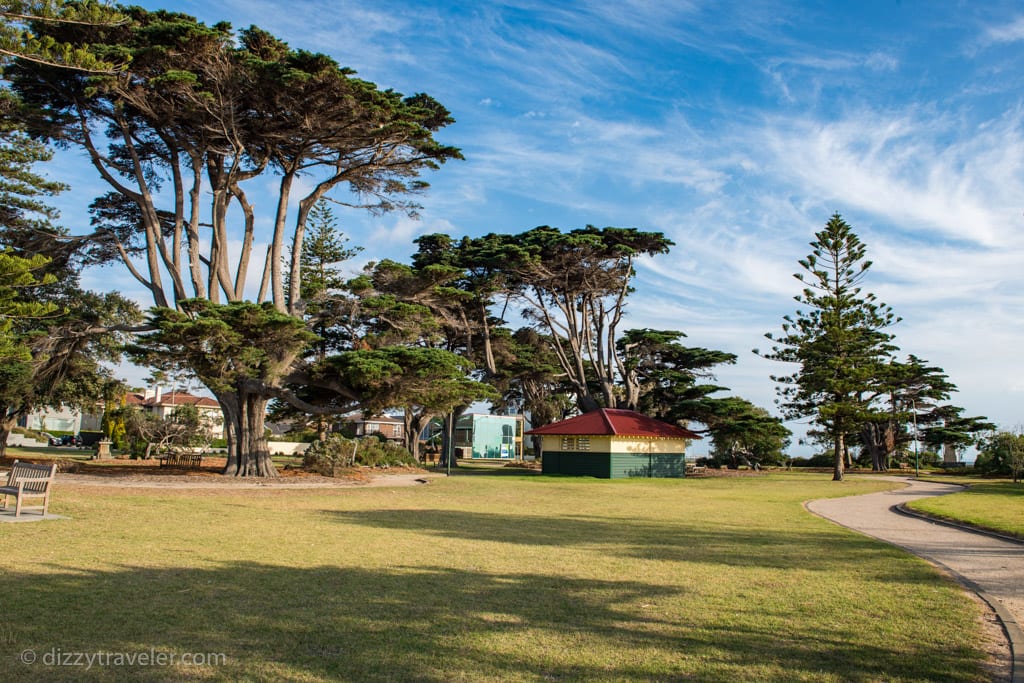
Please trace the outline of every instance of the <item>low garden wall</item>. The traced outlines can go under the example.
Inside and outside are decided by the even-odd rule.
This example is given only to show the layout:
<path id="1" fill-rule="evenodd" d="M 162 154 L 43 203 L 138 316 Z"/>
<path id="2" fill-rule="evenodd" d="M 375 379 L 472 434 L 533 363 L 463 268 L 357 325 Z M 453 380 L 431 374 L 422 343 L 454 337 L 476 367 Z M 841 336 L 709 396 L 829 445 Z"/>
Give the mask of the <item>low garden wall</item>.
<path id="1" fill-rule="evenodd" d="M 15 433 L 9 433 L 6 445 L 14 447 L 42 447 L 48 445 L 45 441 L 38 441 L 34 438 L 25 436 L 26 435 Z"/>

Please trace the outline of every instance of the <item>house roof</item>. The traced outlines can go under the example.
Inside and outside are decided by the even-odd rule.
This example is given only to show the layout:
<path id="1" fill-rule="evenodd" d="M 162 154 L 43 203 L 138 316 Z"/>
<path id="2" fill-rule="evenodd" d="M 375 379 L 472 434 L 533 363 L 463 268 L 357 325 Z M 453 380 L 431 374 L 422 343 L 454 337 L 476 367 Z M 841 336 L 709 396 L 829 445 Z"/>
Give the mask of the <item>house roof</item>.
<path id="1" fill-rule="evenodd" d="M 343 419 L 349 422 L 360 423 L 358 422 L 373 423 L 404 424 L 404 419 L 385 415 L 366 417 L 361 413 L 356 413 L 356 414 L 345 416 Z"/>
<path id="2" fill-rule="evenodd" d="M 527 431 L 527 435 L 598 436 L 625 436 L 655 438 L 674 438 L 697 439 L 703 438 L 694 432 L 647 416 L 631 410 L 603 408 L 555 423 Z"/>
<path id="3" fill-rule="evenodd" d="M 161 394 L 159 400 L 154 396 L 147 398 L 142 393 L 128 393 L 126 397 L 126 404 L 151 407 L 158 406 L 169 406 L 192 405 L 201 408 L 219 408 L 219 403 L 212 398 L 195 396 L 184 392 L 171 391 Z"/>

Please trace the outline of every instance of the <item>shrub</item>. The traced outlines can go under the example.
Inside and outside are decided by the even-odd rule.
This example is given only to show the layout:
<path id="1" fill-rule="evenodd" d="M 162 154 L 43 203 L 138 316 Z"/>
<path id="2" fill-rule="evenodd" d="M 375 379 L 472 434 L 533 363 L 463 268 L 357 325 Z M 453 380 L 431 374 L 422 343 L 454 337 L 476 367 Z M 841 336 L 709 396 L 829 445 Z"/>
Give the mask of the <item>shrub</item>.
<path id="1" fill-rule="evenodd" d="M 303 458 L 303 466 L 325 476 L 336 476 L 343 469 L 357 465 L 380 467 L 387 466 L 414 466 L 418 464 L 404 448 L 393 443 L 370 437 L 363 439 L 349 439 L 337 433 L 327 435 L 326 440 L 314 442 L 305 452 Z"/>
<path id="2" fill-rule="evenodd" d="M 332 477 L 336 475 L 336 471 L 353 465 L 353 442 L 335 434 L 329 434 L 325 440 L 315 442 L 303 453 L 303 467 L 319 474 Z"/>
<path id="3" fill-rule="evenodd" d="M 981 444 L 977 458 L 974 466 L 977 471 L 988 475 L 1011 476 L 1016 482 L 1024 472 L 1024 436 L 1004 431 L 995 434 Z"/>
<path id="4" fill-rule="evenodd" d="M 136 438 L 128 440 L 125 450 L 129 453 L 132 460 L 140 459 L 144 458 L 149 448 L 149 442 L 143 439 Z"/>
<path id="5" fill-rule="evenodd" d="M 114 449 L 124 452 L 129 450 L 130 445 L 123 416 L 118 413 L 118 409 L 108 410 L 104 411 L 101 422 L 101 431 L 105 437 L 111 441 Z"/>
<path id="6" fill-rule="evenodd" d="M 316 429 L 304 429 L 292 430 L 285 433 L 279 438 L 275 437 L 272 440 L 306 443 L 315 443 L 318 439 L 318 434 Z"/>
<path id="7" fill-rule="evenodd" d="M 356 464 L 371 466 L 418 466 L 417 462 L 405 448 L 391 441 L 376 439 L 361 439 L 359 443 L 359 448 L 356 454 Z"/>
<path id="8" fill-rule="evenodd" d="M 792 467 L 832 467 L 834 464 L 834 458 L 831 451 L 814 455 L 807 458 L 793 457 L 790 463 Z"/>

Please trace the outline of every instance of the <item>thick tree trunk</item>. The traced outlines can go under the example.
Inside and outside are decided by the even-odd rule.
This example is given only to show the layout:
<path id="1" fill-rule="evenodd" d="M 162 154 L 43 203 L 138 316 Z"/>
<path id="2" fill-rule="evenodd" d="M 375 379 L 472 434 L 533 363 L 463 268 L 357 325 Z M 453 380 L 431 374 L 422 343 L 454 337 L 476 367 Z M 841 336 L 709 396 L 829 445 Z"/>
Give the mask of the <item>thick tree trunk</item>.
<path id="1" fill-rule="evenodd" d="M 579 409 L 584 413 L 595 411 L 602 407 L 600 405 L 589 393 L 582 391 L 579 391 L 577 396 Z M 609 406 L 613 408 L 616 406 Z"/>
<path id="2" fill-rule="evenodd" d="M 886 464 L 886 456 L 881 441 L 878 424 L 866 424 L 862 430 L 862 440 L 871 458 L 873 471 L 884 471 L 887 469 Z"/>
<path id="3" fill-rule="evenodd" d="M 488 373 L 492 375 L 497 374 L 497 367 L 494 355 L 490 331 L 489 314 L 489 309 L 486 301 L 480 303 L 480 317 L 482 338 L 483 340 L 484 365 Z"/>
<path id="4" fill-rule="evenodd" d="M 416 460 L 419 460 L 418 453 L 418 434 L 414 439 L 414 424 L 415 420 L 409 407 L 406 407 L 403 415 L 403 445 Z"/>
<path id="5" fill-rule="evenodd" d="M 843 481 L 844 477 L 845 451 L 846 451 L 845 442 L 845 435 L 842 431 L 838 431 L 834 436 L 834 470 L 833 481 Z"/>
<path id="6" fill-rule="evenodd" d="M 403 442 L 405 447 L 416 461 L 421 462 L 420 449 L 420 435 L 428 422 L 432 419 L 433 415 L 425 413 L 413 413 L 412 408 L 406 407 L 404 412 L 403 429 Z"/>
<path id="7" fill-rule="evenodd" d="M 601 392 L 605 403 L 605 407 L 614 409 L 615 408 L 620 408 L 617 393 L 616 395 L 616 387 L 613 380 L 608 377 L 603 377 L 600 383 L 601 387 Z"/>
<path id="8" fill-rule="evenodd" d="M 891 422 L 885 429 L 883 441 L 884 446 L 882 462 L 884 471 L 888 471 L 894 453 L 896 449 L 896 428 Z"/>
<path id="9" fill-rule="evenodd" d="M 16 408 L 9 404 L 5 405 L 0 405 L 0 458 L 6 457 L 7 453 L 6 449 L 9 436 L 17 425 L 18 420 L 23 416 L 25 412 L 23 408 Z"/>
<path id="10" fill-rule="evenodd" d="M 220 405 L 223 417 L 223 423 L 224 431 L 227 447 L 227 467 L 237 466 L 238 456 L 237 446 L 238 442 L 237 429 L 238 420 L 237 415 L 237 401 L 233 395 L 229 394 L 218 394 L 214 393 Z"/>
<path id="11" fill-rule="evenodd" d="M 448 414 L 443 417 L 441 440 L 441 449 L 439 461 L 439 465 L 443 467 L 448 465 L 449 461 L 449 457 L 452 453 L 453 445 L 452 441 L 454 420 L 452 414 Z M 456 463 L 452 462 L 453 466 Z"/>
<path id="12" fill-rule="evenodd" d="M 14 424 L 14 420 L 4 419 L 0 419 L 0 460 L 6 457 L 7 440 L 12 431 Z"/>
<path id="13" fill-rule="evenodd" d="M 454 451 L 454 429 L 457 419 L 465 411 L 466 407 L 459 407 L 444 417 L 442 437 L 442 450 L 439 465 L 446 467 L 449 463 L 449 455 L 451 455 L 451 467 L 458 467 L 457 456 Z"/>
<path id="14" fill-rule="evenodd" d="M 233 476 L 274 477 L 278 476 L 270 455 L 265 430 L 265 417 L 266 407 L 269 400 L 266 396 L 250 392 L 239 391 L 228 394 L 218 394 L 217 398 L 222 408 L 228 433 L 228 458 L 223 474 Z"/>

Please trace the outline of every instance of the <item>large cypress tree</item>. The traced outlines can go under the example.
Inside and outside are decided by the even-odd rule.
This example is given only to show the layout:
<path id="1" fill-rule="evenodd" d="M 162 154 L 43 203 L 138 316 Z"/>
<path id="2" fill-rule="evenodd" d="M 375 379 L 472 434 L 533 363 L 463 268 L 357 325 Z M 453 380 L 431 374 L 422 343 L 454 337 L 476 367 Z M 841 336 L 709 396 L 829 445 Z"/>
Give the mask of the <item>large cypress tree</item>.
<path id="1" fill-rule="evenodd" d="M 51 36 L 39 35 L 33 28 L 39 26 L 73 25 L 90 27 L 117 25 L 125 19 L 106 3 L 93 0 L 72 3 L 59 0 L 0 0 L 0 66 L 11 59 L 16 58 L 42 64 L 84 72 L 111 73 L 124 66 L 99 59 L 86 43 L 58 41 Z"/>
<path id="2" fill-rule="evenodd" d="M 805 287 L 795 299 L 804 309 L 784 317 L 781 334 L 765 334 L 775 345 L 770 353 L 761 354 L 768 359 L 798 364 L 799 368 L 791 375 L 773 376 L 785 415 L 792 420 L 810 416 L 829 435 L 834 451 L 834 480 L 843 480 L 847 435 L 854 433 L 868 416 L 872 397 L 878 394 L 878 385 L 894 348 L 886 328 L 898 320 L 889 307 L 860 288 L 872 263 L 866 257 L 866 247 L 837 212 L 815 236 L 811 254 L 798 262 L 804 271 L 794 275 Z"/>
<path id="3" fill-rule="evenodd" d="M 271 476 L 275 473 L 259 415 L 271 398 L 278 398 L 304 364 L 302 354 L 308 342 L 303 326 L 284 324 L 259 306 L 234 306 L 222 312 L 190 302 L 203 299 L 213 305 L 246 303 L 248 275 L 259 241 L 269 242 L 257 304 L 268 300 L 277 312 L 300 321 L 306 305 L 301 294 L 303 241 L 310 210 L 321 200 L 332 195 L 340 203 L 380 211 L 397 209 L 415 213 L 413 197 L 428 187 L 420 175 L 462 155 L 458 149 L 435 141 L 434 134 L 454 121 L 445 107 L 423 93 L 407 96 L 362 80 L 327 56 L 295 49 L 254 26 L 236 35 L 225 22 L 210 27 L 184 14 L 122 7 L 125 22 L 112 25 L 38 23 L 35 33 L 61 43 L 89 44 L 98 56 L 130 62 L 122 74 L 95 76 L 18 58 L 4 73 L 30 107 L 32 132 L 82 150 L 111 191 L 93 203 L 95 232 L 74 239 L 87 242 L 93 259 L 118 261 L 151 293 L 161 334 L 152 338 L 152 351 L 159 352 L 168 336 L 164 324 L 195 323 L 188 335 L 176 327 L 175 332 L 196 345 L 175 357 L 159 356 L 168 362 L 197 363 L 191 370 L 201 378 L 214 365 L 195 352 L 204 348 L 192 332 L 211 330 L 239 314 L 268 325 L 268 330 L 253 329 L 252 339 L 278 338 L 285 332 L 294 333 L 256 362 L 231 338 L 218 345 L 224 373 L 204 379 L 226 415 L 229 453 L 225 474 Z M 270 176 L 277 185 L 276 198 L 255 205 L 249 187 L 262 193 Z M 355 398 L 346 386 L 338 389 L 347 401 Z M 241 377 L 238 369 L 252 369 L 252 375 Z M 265 224 L 270 219 L 269 235 L 258 230 Z"/>

